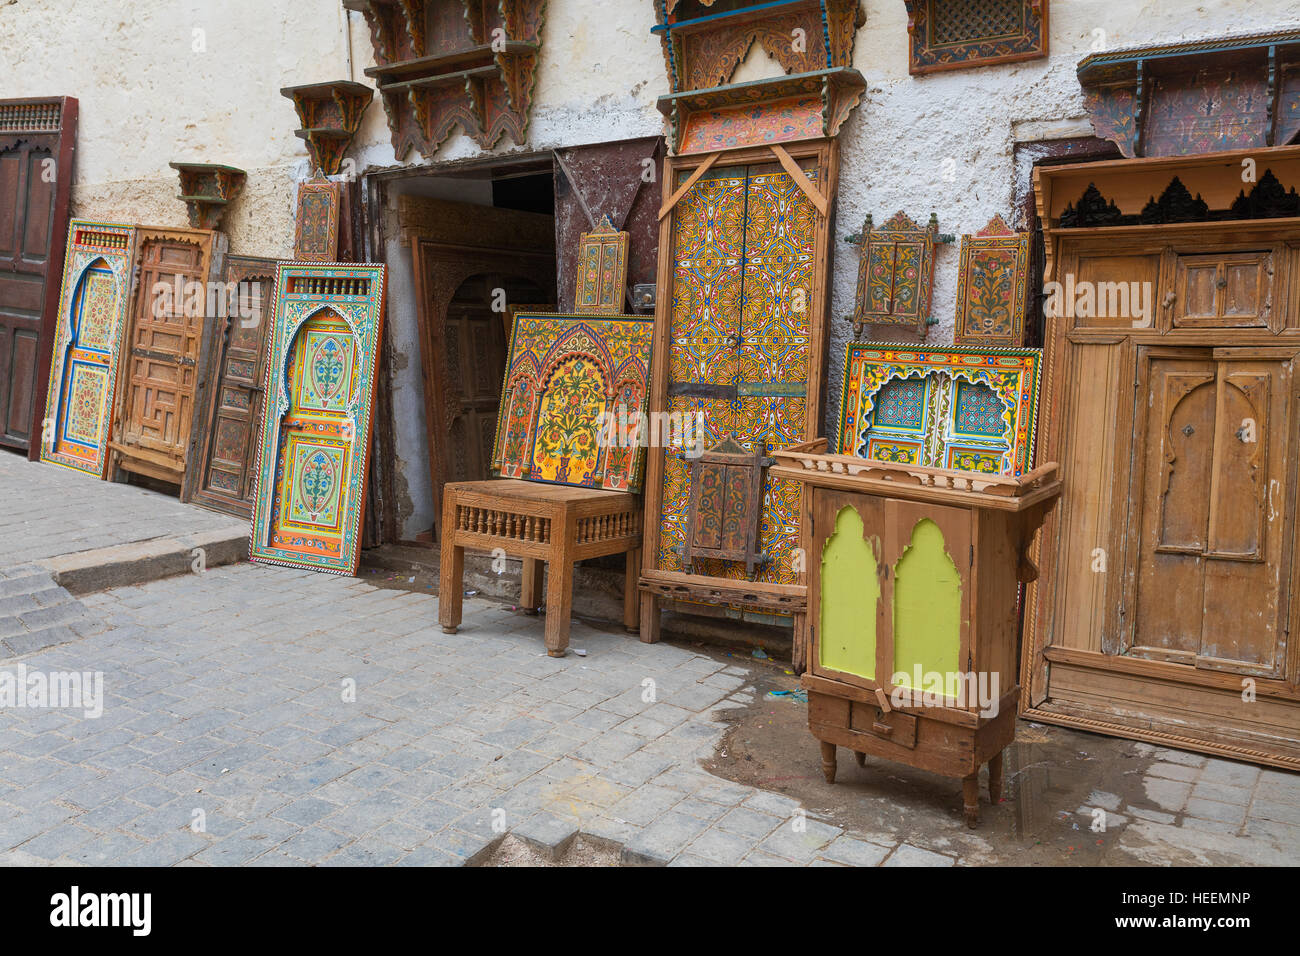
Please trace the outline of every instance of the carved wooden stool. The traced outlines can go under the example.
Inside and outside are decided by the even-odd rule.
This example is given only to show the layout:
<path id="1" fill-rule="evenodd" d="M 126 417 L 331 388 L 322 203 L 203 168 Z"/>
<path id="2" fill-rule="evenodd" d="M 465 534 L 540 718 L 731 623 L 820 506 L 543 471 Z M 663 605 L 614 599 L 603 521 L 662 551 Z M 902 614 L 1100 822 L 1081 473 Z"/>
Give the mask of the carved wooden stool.
<path id="1" fill-rule="evenodd" d="M 638 627 L 640 552 L 642 537 L 642 507 L 639 496 L 628 493 L 531 482 L 514 478 L 479 481 L 450 483 L 444 486 L 439 601 L 439 620 L 445 633 L 455 633 L 462 619 L 464 555 L 466 549 L 489 552 L 499 547 L 507 556 L 523 558 L 521 607 L 535 610 L 542 583 L 543 562 L 551 568 L 546 585 L 545 645 L 549 656 L 560 657 L 566 654 L 571 615 L 574 562 L 588 558 L 626 553 L 624 626 L 634 634 Z"/>

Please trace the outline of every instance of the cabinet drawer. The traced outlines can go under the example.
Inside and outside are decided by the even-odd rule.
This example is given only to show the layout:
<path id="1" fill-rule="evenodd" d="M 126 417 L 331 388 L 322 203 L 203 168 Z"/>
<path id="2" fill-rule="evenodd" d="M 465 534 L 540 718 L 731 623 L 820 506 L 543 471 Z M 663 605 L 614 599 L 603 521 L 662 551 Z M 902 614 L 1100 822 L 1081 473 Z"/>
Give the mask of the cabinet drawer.
<path id="1" fill-rule="evenodd" d="M 915 748 L 916 742 L 917 717 L 895 710 L 886 713 L 876 704 L 853 701 L 851 705 L 850 718 L 850 729 L 858 732 L 871 734 L 909 749 Z"/>
<path id="2" fill-rule="evenodd" d="M 1267 328 L 1271 311 L 1274 258 L 1271 250 L 1199 255 L 1180 255 L 1176 256 L 1173 313 L 1173 323 L 1176 328 Z"/>

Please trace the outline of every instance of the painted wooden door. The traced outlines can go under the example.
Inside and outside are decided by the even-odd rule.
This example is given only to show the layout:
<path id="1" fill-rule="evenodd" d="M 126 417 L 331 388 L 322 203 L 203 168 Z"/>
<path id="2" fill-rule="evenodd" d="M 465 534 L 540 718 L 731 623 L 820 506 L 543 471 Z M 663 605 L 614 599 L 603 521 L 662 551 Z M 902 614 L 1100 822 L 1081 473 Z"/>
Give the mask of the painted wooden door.
<path id="1" fill-rule="evenodd" d="M 815 556 L 810 581 L 809 608 L 816 608 L 817 618 L 813 623 L 814 644 L 810 664 L 815 675 L 851 682 L 876 682 L 878 673 L 888 678 L 879 662 L 891 631 L 885 590 L 888 586 L 888 567 L 882 561 L 884 499 L 818 488 L 814 492 L 812 515 L 813 534 L 819 542 L 820 554 Z"/>
<path id="2" fill-rule="evenodd" d="M 206 308 L 206 284 L 212 233 L 201 238 L 170 236 L 163 232 L 141 235 L 137 259 L 138 267 L 134 312 L 123 355 L 121 397 L 112 445 L 115 455 L 109 473 L 116 467 L 178 484 L 184 474 L 193 418 L 198 366 Z"/>
<path id="3" fill-rule="evenodd" d="M 0 100 L 0 445 L 29 450 L 39 444 L 40 410 L 44 408 L 54 334 L 53 314 L 67 236 L 72 144 L 75 136 L 76 100 Z M 59 176 L 61 162 L 67 165 Z"/>
<path id="4" fill-rule="evenodd" d="M 776 163 L 709 170 L 696 182 L 674 209 L 672 244 L 673 263 L 669 343 L 668 410 L 689 435 L 685 422 L 703 422 L 703 448 L 711 448 L 730 435 L 748 449 L 787 447 L 806 438 L 808 384 L 815 355 L 811 355 L 815 208 L 791 177 Z M 799 545 L 801 486 L 763 473 L 761 545 L 765 560 L 752 580 L 762 583 L 797 584 L 790 553 Z M 683 448 L 665 448 L 661 527 L 657 561 L 659 570 L 692 572 L 684 559 L 689 536 L 690 462 Z M 747 579 L 745 564 L 705 559 L 694 563 L 694 572 L 722 578 Z M 799 161 L 809 181 L 821 183 L 821 172 L 813 159 Z"/>
<path id="5" fill-rule="evenodd" d="M 1128 655 L 1244 674 L 1281 677 L 1284 669 L 1286 617 L 1291 586 L 1280 571 L 1289 566 L 1287 519 L 1292 509 L 1291 461 L 1294 455 L 1294 350 L 1273 349 L 1151 349 L 1140 355 L 1139 421 L 1145 420 L 1139 448 L 1145 450 L 1132 500 L 1139 506 L 1132 523 L 1137 536 L 1135 601 L 1125 640 Z"/>
<path id="6" fill-rule="evenodd" d="M 267 331 L 270 326 L 276 260 L 231 256 L 226 259 L 225 283 L 240 307 L 222 321 L 223 327 L 214 348 L 210 403 L 199 446 L 200 458 L 196 471 L 192 499 L 205 507 L 243 517 L 250 517 L 258 434 L 264 397 L 264 381 Z"/>

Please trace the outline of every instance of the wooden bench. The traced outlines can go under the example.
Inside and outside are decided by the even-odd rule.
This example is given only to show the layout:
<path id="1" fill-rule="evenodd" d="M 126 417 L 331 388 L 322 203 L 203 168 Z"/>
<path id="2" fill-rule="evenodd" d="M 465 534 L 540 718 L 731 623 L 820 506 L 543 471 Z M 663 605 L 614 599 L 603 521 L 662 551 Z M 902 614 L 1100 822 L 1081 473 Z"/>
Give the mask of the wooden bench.
<path id="1" fill-rule="evenodd" d="M 456 633 L 462 618 L 464 559 L 466 549 L 491 553 L 498 548 L 507 556 L 523 559 L 521 607 L 535 611 L 542 588 L 544 562 L 550 569 L 546 586 L 545 646 L 550 657 L 563 657 L 568 646 L 575 561 L 621 553 L 626 554 L 624 624 L 630 633 L 637 632 L 640 600 L 638 588 L 643 510 L 639 496 L 627 493 L 539 483 L 514 478 L 450 483 L 444 486 L 439 599 L 439 621 L 445 633 Z"/>

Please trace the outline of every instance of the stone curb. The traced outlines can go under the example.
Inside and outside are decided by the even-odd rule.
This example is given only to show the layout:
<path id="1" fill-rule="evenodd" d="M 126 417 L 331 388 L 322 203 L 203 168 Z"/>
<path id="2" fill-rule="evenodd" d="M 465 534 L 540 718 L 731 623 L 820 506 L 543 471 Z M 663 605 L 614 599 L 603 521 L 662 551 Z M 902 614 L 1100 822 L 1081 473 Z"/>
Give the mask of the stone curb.
<path id="1" fill-rule="evenodd" d="M 165 537 L 57 556 L 34 562 L 50 571 L 56 582 L 74 595 L 81 595 L 118 587 L 142 584 L 192 571 L 196 548 L 203 548 L 206 568 L 245 561 L 248 553 L 248 529 L 238 524 L 228 528 L 175 537 Z"/>

